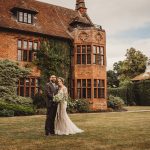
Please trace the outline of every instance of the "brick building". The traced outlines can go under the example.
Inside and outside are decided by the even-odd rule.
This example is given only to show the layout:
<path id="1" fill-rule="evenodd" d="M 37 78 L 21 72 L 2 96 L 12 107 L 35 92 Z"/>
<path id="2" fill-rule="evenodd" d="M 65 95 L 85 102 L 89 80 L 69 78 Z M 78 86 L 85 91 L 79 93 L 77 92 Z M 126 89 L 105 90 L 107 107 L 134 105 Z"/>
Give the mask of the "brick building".
<path id="1" fill-rule="evenodd" d="M 42 37 L 62 39 L 71 41 L 74 48 L 70 50 L 72 52 L 71 59 L 71 70 L 72 76 L 71 83 L 72 98 L 84 98 L 88 99 L 91 103 L 91 109 L 107 109 L 106 96 L 107 87 L 106 74 L 106 35 L 104 31 L 101 26 L 97 26 L 93 24 L 88 15 L 84 0 L 76 0 L 76 6 L 75 10 L 40 2 L 35 0 L 0 0 L 0 38 L 1 42 L 0 47 L 0 59 L 8 59 L 13 61 L 17 61 L 22 66 L 28 65 L 32 65 L 33 58 L 35 60 L 36 53 L 40 48 L 40 40 Z M 18 95 L 30 97 L 35 96 L 33 95 L 39 91 L 39 86 L 40 70 L 38 70 L 36 66 L 32 66 L 32 71 L 31 75 L 26 79 L 21 79 L 18 83 Z"/>

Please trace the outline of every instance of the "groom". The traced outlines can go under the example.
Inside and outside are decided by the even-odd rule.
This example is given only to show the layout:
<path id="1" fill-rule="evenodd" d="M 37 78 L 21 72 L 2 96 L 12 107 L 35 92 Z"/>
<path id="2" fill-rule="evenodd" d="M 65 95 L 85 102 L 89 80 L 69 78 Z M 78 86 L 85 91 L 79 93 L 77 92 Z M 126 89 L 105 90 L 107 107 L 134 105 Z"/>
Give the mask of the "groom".
<path id="1" fill-rule="evenodd" d="M 54 129 L 54 123 L 57 109 L 57 105 L 59 105 L 55 102 L 53 102 L 53 96 L 57 94 L 58 90 L 58 87 L 56 83 L 56 77 L 55 75 L 51 75 L 49 79 L 49 81 L 46 85 L 45 89 L 46 99 L 47 109 L 47 113 L 45 125 L 45 134 L 46 136 L 50 135 L 54 135 L 55 134 Z"/>

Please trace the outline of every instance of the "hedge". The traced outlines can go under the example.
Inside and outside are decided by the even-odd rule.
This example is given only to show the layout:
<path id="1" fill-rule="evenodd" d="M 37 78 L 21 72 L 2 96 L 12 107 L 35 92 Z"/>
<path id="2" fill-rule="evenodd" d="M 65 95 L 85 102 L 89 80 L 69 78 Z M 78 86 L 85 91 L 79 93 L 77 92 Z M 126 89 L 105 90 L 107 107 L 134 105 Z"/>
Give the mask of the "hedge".
<path id="1" fill-rule="evenodd" d="M 14 116 L 28 115 L 32 115 L 35 114 L 35 110 L 34 110 L 33 106 L 27 106 L 16 104 L 11 104 L 1 101 L 0 102 L 0 109 L 1 113 L 5 111 L 8 111 L 6 112 L 10 111 L 14 111 Z"/>
<path id="2" fill-rule="evenodd" d="M 150 80 L 144 80 L 146 81 L 142 81 L 131 83 L 126 86 L 121 87 L 117 88 L 108 88 L 108 96 L 111 95 L 116 96 L 114 97 L 119 97 L 123 99 L 126 105 L 136 105 L 134 104 L 141 106 L 139 105 L 144 106 L 149 106 L 150 104 Z"/>
<path id="3" fill-rule="evenodd" d="M 135 94 L 136 100 L 135 101 L 137 105 L 148 106 L 150 106 L 150 80 L 144 80 L 146 81 L 142 81 L 136 82 L 134 84 L 134 91 L 133 91 Z"/>
<path id="4" fill-rule="evenodd" d="M 125 101 L 123 102 L 127 105 L 133 105 L 135 102 L 135 96 L 133 92 L 133 84 L 131 83 L 126 86 L 124 86 L 116 88 L 108 88 L 108 96 L 111 95 L 116 96 L 114 97 L 119 97 Z"/>

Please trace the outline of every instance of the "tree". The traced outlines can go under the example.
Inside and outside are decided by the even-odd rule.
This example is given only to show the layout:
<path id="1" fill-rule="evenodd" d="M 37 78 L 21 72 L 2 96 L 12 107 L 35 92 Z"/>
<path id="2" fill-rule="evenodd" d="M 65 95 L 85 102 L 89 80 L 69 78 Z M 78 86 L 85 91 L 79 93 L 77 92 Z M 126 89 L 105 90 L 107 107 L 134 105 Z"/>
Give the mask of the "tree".
<path id="1" fill-rule="evenodd" d="M 126 60 L 124 62 L 124 70 L 123 70 L 126 75 L 132 78 L 135 76 L 140 74 L 144 72 L 146 68 L 146 62 L 148 58 L 143 54 L 142 53 L 142 52 L 133 48 L 129 48 L 131 49 L 128 49 L 126 54 L 125 57 L 126 55 Z"/>
<path id="2" fill-rule="evenodd" d="M 144 72 L 146 68 L 146 62 L 148 58 L 143 54 L 142 53 L 141 51 L 137 50 L 134 48 L 129 48 L 131 49 L 127 49 L 126 56 L 125 54 L 126 58 L 124 61 L 120 61 L 116 63 L 114 63 L 113 67 L 114 67 L 113 69 L 117 74 L 119 78 L 119 80 L 123 80 L 122 81 L 126 79 L 127 80 L 132 78 Z"/>
<path id="3" fill-rule="evenodd" d="M 118 78 L 117 73 L 116 74 L 113 70 L 109 70 L 108 72 L 107 70 L 107 83 L 108 87 L 113 87 L 111 88 L 115 87 L 118 87 L 119 86 L 119 82 Z"/>

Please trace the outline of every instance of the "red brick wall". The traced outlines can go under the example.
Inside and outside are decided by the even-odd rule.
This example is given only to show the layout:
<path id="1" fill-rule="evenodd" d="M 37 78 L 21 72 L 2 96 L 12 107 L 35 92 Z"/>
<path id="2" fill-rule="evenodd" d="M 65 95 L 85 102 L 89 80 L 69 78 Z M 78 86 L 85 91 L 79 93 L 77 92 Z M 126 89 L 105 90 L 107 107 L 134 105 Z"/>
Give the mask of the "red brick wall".
<path id="1" fill-rule="evenodd" d="M 8 32 L 0 30 L 0 42 L 1 40 L 0 49 L 0 59 L 8 59 L 12 61 L 17 61 L 17 43 L 18 39 L 34 40 L 38 40 L 40 38 L 32 35 L 20 33 L 10 32 Z M 27 64 L 32 64 L 31 66 L 32 70 L 31 72 L 31 76 L 40 76 L 40 70 L 38 70 L 36 66 L 35 67 L 32 63 L 26 62 L 19 62 L 20 64 L 20 66 L 25 66 Z"/>
<path id="2" fill-rule="evenodd" d="M 93 45 L 95 44 L 100 46 L 104 46 L 105 50 L 104 55 L 105 53 L 105 64 L 104 66 L 96 65 L 77 65 L 75 64 L 76 60 L 75 54 L 73 58 L 72 74 L 74 79 L 87 79 L 91 78 L 92 80 L 96 79 L 100 79 L 105 80 L 105 97 L 107 97 L 107 89 L 106 70 L 106 36 L 104 31 L 100 31 L 96 29 L 88 29 L 86 30 L 75 30 L 73 33 L 74 37 L 74 43 L 75 47 L 77 44 L 89 44 Z M 17 43 L 18 39 L 34 40 L 38 40 L 40 38 L 39 37 L 28 34 L 19 33 L 11 32 L 7 32 L 0 30 L 0 42 L 1 40 L 0 49 L 0 59 L 8 59 L 13 61 L 17 61 Z M 91 108 L 94 109 L 107 109 L 107 99 L 102 99 L 104 98 L 99 99 L 95 99 L 93 98 L 88 100 L 93 103 L 91 103 Z M 38 70 L 36 66 L 32 65 L 31 64 L 32 71 L 31 76 L 40 76 L 40 70 Z M 21 67 L 26 65 L 31 63 L 20 62 Z"/>
<path id="3" fill-rule="evenodd" d="M 91 102 L 91 108 L 95 110 L 96 109 L 106 110 L 107 108 L 107 86 L 106 67 L 106 36 L 105 31 L 96 29 L 94 28 L 90 28 L 84 29 L 86 28 L 78 30 L 77 28 L 73 33 L 73 34 L 75 38 L 74 42 L 74 46 L 76 49 L 76 45 L 92 45 L 103 46 L 104 48 L 104 56 L 105 62 L 104 66 L 97 65 L 93 64 L 88 65 L 80 64 L 76 64 L 76 55 L 75 51 L 77 50 L 74 50 L 73 63 L 72 67 L 73 69 L 73 78 L 75 81 L 75 86 L 77 86 L 77 79 L 92 79 L 92 96 L 94 93 L 94 88 L 93 84 L 94 79 L 98 79 L 105 80 L 105 99 L 103 98 L 92 98 L 88 100 Z M 75 87 L 75 94 L 77 97 L 77 87 Z"/>

